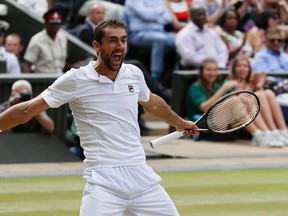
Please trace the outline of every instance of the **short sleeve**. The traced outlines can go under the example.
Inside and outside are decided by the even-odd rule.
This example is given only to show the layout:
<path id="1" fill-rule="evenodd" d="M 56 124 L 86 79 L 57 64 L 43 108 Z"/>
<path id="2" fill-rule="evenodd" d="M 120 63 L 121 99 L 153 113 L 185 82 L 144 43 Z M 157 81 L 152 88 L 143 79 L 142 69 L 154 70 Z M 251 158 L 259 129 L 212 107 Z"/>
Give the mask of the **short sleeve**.
<path id="1" fill-rule="evenodd" d="M 62 105 L 71 101 L 76 93 L 77 89 L 75 73 L 75 72 L 74 68 L 64 74 L 55 81 L 54 83 L 41 93 L 42 96 L 48 105 L 53 108 L 57 108 Z"/>

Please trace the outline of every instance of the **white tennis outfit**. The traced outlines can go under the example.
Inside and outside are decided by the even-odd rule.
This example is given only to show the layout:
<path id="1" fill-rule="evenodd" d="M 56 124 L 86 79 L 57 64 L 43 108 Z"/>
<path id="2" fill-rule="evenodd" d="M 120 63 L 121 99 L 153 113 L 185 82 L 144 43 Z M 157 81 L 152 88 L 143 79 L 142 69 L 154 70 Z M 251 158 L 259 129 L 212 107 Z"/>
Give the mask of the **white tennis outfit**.
<path id="1" fill-rule="evenodd" d="M 160 184 L 161 178 L 146 163 L 146 159 L 144 150 L 141 141 L 140 131 L 137 120 L 138 112 L 138 101 L 149 101 L 150 91 L 146 85 L 142 71 L 133 65 L 123 63 L 121 68 L 114 82 L 109 79 L 105 76 L 98 74 L 93 67 L 92 61 L 88 65 L 79 69 L 71 69 L 55 81 L 49 88 L 42 92 L 43 97 L 50 107 L 56 108 L 68 102 L 73 114 L 86 159 L 84 160 L 85 166 L 84 177 L 86 180 L 86 184 L 83 195 L 80 216 L 122 216 L 123 212 L 127 216 L 131 215 L 144 216 L 179 215 L 176 208 L 168 195 Z"/>

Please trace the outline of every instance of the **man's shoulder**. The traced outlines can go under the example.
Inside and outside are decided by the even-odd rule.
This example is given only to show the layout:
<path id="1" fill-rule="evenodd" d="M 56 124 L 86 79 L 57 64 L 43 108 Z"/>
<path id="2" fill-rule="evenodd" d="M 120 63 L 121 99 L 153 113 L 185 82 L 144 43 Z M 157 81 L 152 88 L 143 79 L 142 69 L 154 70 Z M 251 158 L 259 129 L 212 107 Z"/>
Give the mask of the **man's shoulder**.
<path id="1" fill-rule="evenodd" d="M 125 70 L 137 73 L 141 71 L 141 69 L 137 66 L 133 64 L 129 63 L 122 63 L 122 65 L 121 69 L 124 70 Z"/>

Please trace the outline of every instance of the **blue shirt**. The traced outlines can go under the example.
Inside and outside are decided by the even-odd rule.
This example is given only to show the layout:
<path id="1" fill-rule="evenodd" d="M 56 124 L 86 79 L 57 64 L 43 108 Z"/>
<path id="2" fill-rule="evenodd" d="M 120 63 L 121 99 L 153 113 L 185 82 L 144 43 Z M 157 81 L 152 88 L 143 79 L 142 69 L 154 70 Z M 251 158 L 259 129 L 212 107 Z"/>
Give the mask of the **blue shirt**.
<path id="1" fill-rule="evenodd" d="M 275 72 L 287 72 L 288 74 L 288 54 L 282 51 L 279 53 L 277 53 L 267 48 L 263 48 L 263 49 L 256 53 L 251 63 L 252 71 L 255 72 L 270 72 L 268 73 Z"/>
<path id="2" fill-rule="evenodd" d="M 172 22 L 172 17 L 171 13 L 166 5 L 163 0 L 126 0 L 123 13 L 120 17 L 128 23 L 129 29 L 130 32 L 139 31 L 153 30 L 160 31 L 164 31 L 164 26 Z"/>

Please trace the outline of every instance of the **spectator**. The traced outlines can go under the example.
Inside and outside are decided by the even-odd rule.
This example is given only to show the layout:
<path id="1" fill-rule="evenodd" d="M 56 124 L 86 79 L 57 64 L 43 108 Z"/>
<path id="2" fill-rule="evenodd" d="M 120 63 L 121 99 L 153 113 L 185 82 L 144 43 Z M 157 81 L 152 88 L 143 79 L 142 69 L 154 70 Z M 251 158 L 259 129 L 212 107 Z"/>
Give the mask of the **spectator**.
<path id="1" fill-rule="evenodd" d="M 105 16 L 104 20 L 111 18 L 118 18 L 120 14 L 123 11 L 124 7 L 123 5 L 111 2 L 112 1 L 102 0 L 90 0 L 84 2 L 78 12 L 80 16 L 82 16 L 86 17 L 87 13 L 92 6 L 93 4 L 98 3 L 102 5 L 105 9 Z"/>
<path id="2" fill-rule="evenodd" d="M 282 46 L 281 31 L 279 28 L 275 27 L 269 27 L 266 32 L 265 47 L 261 50 L 257 52 L 252 60 L 251 64 L 253 72 L 264 72 L 268 73 L 279 72 L 287 73 L 288 71 L 288 54 L 283 51 Z"/>
<path id="3" fill-rule="evenodd" d="M 33 36 L 30 40 L 24 55 L 25 64 L 24 67 L 24 72 L 29 73 L 29 72 L 44 73 L 55 73 L 62 74 L 66 63 L 67 51 L 67 39 L 64 33 L 60 30 L 63 19 L 62 13 L 55 9 L 51 9 L 43 15 L 45 22 L 45 28 L 40 32 Z M 31 68 L 33 64 L 35 68 Z"/>
<path id="4" fill-rule="evenodd" d="M 258 97 L 260 101 L 261 106 L 260 113 L 251 125 L 247 129 L 253 136 L 252 144 L 255 145 L 265 147 L 280 147 L 284 145 L 288 145 L 288 132 L 285 120 L 280 106 L 276 99 L 275 93 L 269 89 L 264 90 L 264 86 L 265 74 L 252 74 L 249 58 L 243 57 L 235 60 L 232 69 L 230 76 L 230 80 L 237 80 L 241 85 L 236 86 L 235 90 L 240 90 L 244 89 L 252 91 L 255 91 L 255 93 Z"/>
<path id="5" fill-rule="evenodd" d="M 3 72 L 10 74 L 21 74 L 20 64 L 19 63 L 16 56 L 12 53 L 6 50 L 5 46 L 4 48 L 5 34 L 9 27 L 9 24 L 5 21 L 0 21 L 0 59 L 1 64 L 0 69 L 1 70 L 0 73 L 4 73 Z"/>
<path id="6" fill-rule="evenodd" d="M 248 31 L 256 25 L 257 18 L 259 15 L 263 10 L 263 2 L 259 0 L 248 0 L 244 1 L 237 1 L 234 6 L 235 6 L 239 15 L 241 21 L 239 24 L 239 30 L 246 32 Z"/>
<path id="7" fill-rule="evenodd" d="M 223 14 L 223 13 L 229 9 L 236 7 L 234 6 L 240 1 L 230 0 L 232 1 L 222 0 L 194 0 L 192 5 L 194 6 L 192 7 L 198 7 L 200 6 L 205 9 L 207 17 L 207 26 L 212 27 L 216 26 L 219 19 Z"/>
<path id="8" fill-rule="evenodd" d="M 227 67 L 228 58 L 229 54 L 228 50 L 225 44 L 222 40 L 219 35 L 212 30 L 206 26 L 206 11 L 201 7 L 199 8 L 191 8 L 190 13 L 192 21 L 188 24 L 181 30 L 177 33 L 176 40 L 176 48 L 178 53 L 180 57 L 180 64 L 183 69 L 194 69 L 199 67 L 199 66 L 205 58 L 215 57 L 218 64 L 218 67 L 223 69 Z"/>
<path id="9" fill-rule="evenodd" d="M 238 12 L 234 9 L 228 9 L 219 20 L 219 24 L 221 28 L 219 34 L 222 39 L 226 45 L 229 51 L 229 60 L 228 67 L 230 67 L 235 59 L 238 57 L 243 56 L 252 57 L 253 55 L 253 48 L 250 43 L 250 42 L 246 40 L 246 38 L 245 33 L 242 32 L 238 30 L 240 20 Z"/>
<path id="10" fill-rule="evenodd" d="M 54 131 L 54 124 L 53 120 L 49 117 L 45 111 L 44 111 L 34 117 L 34 118 L 27 122 L 11 129 L 11 133 L 15 133 L 42 132 L 48 134 L 52 134 Z M 24 80 L 17 80 L 17 81 L 13 83 L 11 90 L 10 96 L 8 101 L 4 102 L 1 107 L 3 107 L 6 109 L 19 103 L 22 102 L 30 100 L 33 96 L 33 90 L 31 85 L 28 81 Z"/>
<path id="11" fill-rule="evenodd" d="M 95 27 L 99 22 L 104 20 L 105 14 L 105 9 L 100 3 L 96 3 L 94 4 L 93 4 L 91 8 L 90 7 L 86 18 L 85 23 L 79 26 L 72 30 L 77 37 L 85 43 L 90 46 L 92 46 L 92 43 L 94 39 L 94 31 Z"/>
<path id="12" fill-rule="evenodd" d="M 164 72 L 164 66 L 165 48 L 175 49 L 175 32 L 166 32 L 164 28 L 166 25 L 172 23 L 172 16 L 171 12 L 163 0 L 140 0 L 136 1 L 132 0 L 126 0 L 124 8 L 123 15 L 124 19 L 128 25 L 129 31 L 129 44 L 138 47 L 151 47 L 151 53 L 150 57 L 151 65 L 150 69 L 152 78 L 157 79 L 161 77 Z"/>
<path id="13" fill-rule="evenodd" d="M 277 10 L 273 9 L 267 9 L 263 11 L 262 11 L 257 18 L 256 25 L 248 31 L 247 32 L 247 39 L 251 44 L 256 52 L 263 48 L 265 44 L 265 40 L 266 36 L 265 33 L 268 28 L 274 26 L 280 26 L 280 18 Z M 282 39 L 284 39 L 284 35 L 285 31 L 282 31 L 281 36 Z"/>
<path id="14" fill-rule="evenodd" d="M 21 71 L 25 70 L 24 69 L 24 60 L 22 54 L 23 48 L 22 39 L 20 35 L 16 33 L 12 33 L 6 36 L 4 45 L 7 51 L 11 52 L 11 53 L 15 54 L 18 59 L 18 63 L 19 61 Z"/>

